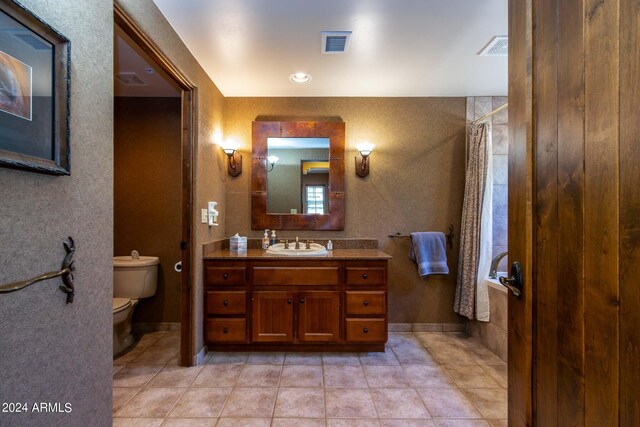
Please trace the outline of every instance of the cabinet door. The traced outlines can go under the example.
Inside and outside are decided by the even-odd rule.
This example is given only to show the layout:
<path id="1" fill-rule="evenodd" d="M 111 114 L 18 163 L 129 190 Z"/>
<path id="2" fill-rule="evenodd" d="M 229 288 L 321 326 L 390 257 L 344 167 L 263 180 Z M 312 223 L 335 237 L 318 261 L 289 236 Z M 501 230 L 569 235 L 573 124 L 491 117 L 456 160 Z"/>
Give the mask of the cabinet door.
<path id="1" fill-rule="evenodd" d="M 294 295 L 292 292 L 280 291 L 258 291 L 253 292 L 252 317 L 252 337 L 254 342 L 289 342 L 293 340 L 293 301 Z"/>
<path id="2" fill-rule="evenodd" d="M 339 340 L 340 312 L 340 293 L 336 291 L 309 291 L 297 293 L 299 316 L 299 341 L 304 342 L 330 342 Z"/>

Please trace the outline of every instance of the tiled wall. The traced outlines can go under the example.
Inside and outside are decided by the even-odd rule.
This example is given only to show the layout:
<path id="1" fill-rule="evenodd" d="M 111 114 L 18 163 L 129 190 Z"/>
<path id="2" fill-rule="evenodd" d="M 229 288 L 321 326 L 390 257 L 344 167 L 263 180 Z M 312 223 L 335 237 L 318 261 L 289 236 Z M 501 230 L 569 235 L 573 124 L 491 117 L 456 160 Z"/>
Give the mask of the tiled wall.
<path id="1" fill-rule="evenodd" d="M 490 117 L 492 130 L 493 166 L 493 257 L 507 250 L 508 220 L 508 185 L 508 107 Z M 507 102 L 507 97 L 467 97 L 467 121 L 475 120 L 503 105 Z M 507 271 L 508 262 L 506 256 L 500 263 L 498 271 Z"/>
<path id="2" fill-rule="evenodd" d="M 479 338 L 484 345 L 502 359 L 507 362 L 508 334 L 508 295 L 505 288 L 501 289 L 497 286 L 488 285 L 488 290 L 490 306 L 490 321 L 486 322 L 467 320 L 466 325 L 466 330 L 468 334 Z"/>

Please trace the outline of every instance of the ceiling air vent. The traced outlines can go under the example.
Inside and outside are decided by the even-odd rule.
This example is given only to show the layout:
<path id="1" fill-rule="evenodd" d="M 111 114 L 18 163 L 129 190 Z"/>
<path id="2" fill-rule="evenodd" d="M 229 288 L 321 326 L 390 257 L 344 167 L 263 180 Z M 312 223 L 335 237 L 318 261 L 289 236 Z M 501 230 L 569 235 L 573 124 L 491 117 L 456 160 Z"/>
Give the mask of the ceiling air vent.
<path id="1" fill-rule="evenodd" d="M 489 42 L 478 54 L 480 56 L 507 56 L 508 52 L 508 37 L 504 35 L 499 35 L 493 37 Z"/>
<path id="2" fill-rule="evenodd" d="M 352 31 L 322 31 L 322 39 L 321 52 L 324 54 L 338 54 L 347 53 L 349 49 L 350 39 Z"/>
<path id="3" fill-rule="evenodd" d="M 130 86 L 146 86 L 147 84 L 137 76 L 137 74 L 133 72 L 123 72 L 117 74 L 116 77 L 123 85 Z"/>

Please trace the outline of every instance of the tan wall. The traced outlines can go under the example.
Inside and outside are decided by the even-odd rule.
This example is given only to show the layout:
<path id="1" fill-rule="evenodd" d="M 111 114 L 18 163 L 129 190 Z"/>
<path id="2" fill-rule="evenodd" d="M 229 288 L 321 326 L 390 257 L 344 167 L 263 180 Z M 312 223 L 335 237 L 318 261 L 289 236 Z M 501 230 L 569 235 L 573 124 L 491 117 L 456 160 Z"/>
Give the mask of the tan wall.
<path id="1" fill-rule="evenodd" d="M 415 265 L 408 260 L 408 241 L 388 239 L 389 234 L 426 230 L 446 231 L 449 224 L 453 223 L 459 236 L 464 183 L 465 98 L 225 98 L 224 137 L 233 137 L 242 143 L 243 175 L 227 181 L 226 229 L 229 235 L 236 233 L 260 238 L 260 231 L 250 231 L 250 195 L 251 123 L 258 115 L 288 119 L 313 119 L 339 116 L 346 122 L 346 230 L 339 232 L 310 232 L 280 231 L 278 237 L 294 236 L 353 237 L 378 239 L 380 248 L 394 257 L 390 264 L 390 285 L 389 308 L 391 322 L 412 323 L 461 323 L 461 319 L 452 311 L 457 271 L 457 238 L 454 250 L 449 252 L 450 275 L 419 278 Z M 366 179 L 357 178 L 354 171 L 355 144 L 365 139 L 377 144 L 371 158 L 371 173 Z"/>
<path id="2" fill-rule="evenodd" d="M 223 222 L 220 227 L 211 227 L 200 223 L 200 209 L 206 207 L 208 201 L 217 201 L 219 209 L 224 209 L 225 203 L 224 183 L 228 178 L 226 171 L 226 157 L 222 151 L 213 145 L 214 135 L 222 133 L 223 99 L 222 95 L 156 6 L 152 0 L 119 0 L 118 2 L 160 49 L 186 76 L 197 88 L 197 101 L 198 108 L 197 127 L 198 131 L 195 152 L 196 161 L 194 172 L 196 179 L 194 202 L 194 226 L 193 230 L 195 238 L 193 264 L 195 279 L 193 284 L 194 288 L 194 351 L 198 352 L 203 348 L 202 309 L 202 244 L 227 235 Z"/>
<path id="3" fill-rule="evenodd" d="M 27 402 L 30 410 L 26 413 L 0 413 L 0 424 L 10 426 L 104 426 L 111 425 L 112 333 L 112 292 L 113 174 L 112 170 L 113 112 L 113 3 L 105 0 L 51 1 L 21 0 L 22 4 L 71 40 L 70 148 L 71 152 L 71 176 L 58 177 L 0 168 L 0 283 L 23 280 L 59 268 L 65 252 L 61 243 L 66 236 L 74 236 L 76 243 L 74 283 L 76 288 L 75 302 L 65 305 L 65 296 L 59 289 L 60 279 L 39 283 L 18 292 L 0 295 L 0 394 L 2 402 Z M 31 413 L 34 402 L 71 403 L 72 413 Z"/>
<path id="4" fill-rule="evenodd" d="M 155 296 L 141 300 L 134 313 L 133 323 L 180 322 L 181 303 L 181 274 L 174 271 L 174 264 L 181 259 L 180 245 L 182 228 L 181 207 L 181 98 L 150 98 L 116 97 L 114 108 L 114 255 L 128 255 L 135 249 L 142 255 L 158 256 L 160 260 L 157 291 Z"/>

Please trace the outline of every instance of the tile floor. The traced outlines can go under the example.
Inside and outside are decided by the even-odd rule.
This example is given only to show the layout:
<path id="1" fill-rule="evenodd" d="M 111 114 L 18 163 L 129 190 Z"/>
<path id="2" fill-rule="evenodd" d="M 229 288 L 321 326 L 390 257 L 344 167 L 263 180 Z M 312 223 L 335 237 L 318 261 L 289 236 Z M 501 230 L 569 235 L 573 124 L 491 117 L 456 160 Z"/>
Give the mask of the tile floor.
<path id="1" fill-rule="evenodd" d="M 390 333 L 386 353 L 209 353 L 204 365 L 187 368 L 177 366 L 179 334 L 160 332 L 144 335 L 130 352 L 114 360 L 113 389 L 113 426 L 204 426 L 343 427 L 450 426 L 471 427 L 507 425 L 507 365 L 476 340 L 463 333 Z"/>

